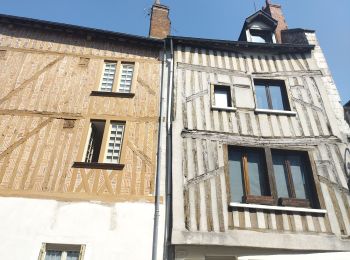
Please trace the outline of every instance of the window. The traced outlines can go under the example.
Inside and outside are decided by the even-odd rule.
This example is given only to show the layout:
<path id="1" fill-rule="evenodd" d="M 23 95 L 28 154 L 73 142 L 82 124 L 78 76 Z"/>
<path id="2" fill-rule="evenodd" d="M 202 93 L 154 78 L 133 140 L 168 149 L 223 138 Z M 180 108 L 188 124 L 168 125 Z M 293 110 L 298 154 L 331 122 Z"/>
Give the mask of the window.
<path id="1" fill-rule="evenodd" d="M 307 160 L 304 153 L 287 151 L 273 150 L 272 155 L 274 174 L 275 179 L 277 184 L 277 195 L 280 201 L 279 204 L 289 204 L 288 199 L 292 198 L 297 199 L 304 200 L 304 205 L 305 207 L 309 206 L 308 201 L 312 200 L 311 195 L 311 191 L 312 183 L 310 183 L 310 176 L 306 173 L 308 172 L 307 165 L 308 165 Z"/>
<path id="2" fill-rule="evenodd" d="M 80 245 L 76 245 L 58 244 L 44 243 L 40 254 L 39 260 L 82 260 L 85 247 L 85 246 Z"/>
<path id="3" fill-rule="evenodd" d="M 119 87 L 119 92 L 123 92 L 128 93 L 131 91 L 132 79 L 133 74 L 134 66 L 133 64 L 122 64 L 122 69 L 120 82 Z"/>
<path id="4" fill-rule="evenodd" d="M 236 110 L 233 105 L 233 102 L 231 92 L 231 86 L 227 85 L 211 85 L 211 108 L 215 110 L 221 110 L 234 111 Z"/>
<path id="5" fill-rule="evenodd" d="M 251 40 L 252 42 L 261 43 L 273 43 L 272 33 L 271 31 L 263 30 L 258 30 L 250 29 Z"/>
<path id="6" fill-rule="evenodd" d="M 314 180 L 307 152 L 295 151 L 289 151 L 265 148 L 250 148 L 246 147 L 230 146 L 228 149 L 228 168 L 230 188 L 231 202 L 260 204 L 288 206 L 311 207 L 315 208 L 319 207 Z"/>
<path id="7" fill-rule="evenodd" d="M 104 92 L 109 92 L 130 93 L 131 89 L 134 71 L 134 64 L 132 63 L 104 62 L 104 68 L 102 78 L 99 91 Z M 117 69 L 121 73 L 117 73 Z"/>
<path id="8" fill-rule="evenodd" d="M 106 121 L 98 120 L 93 120 L 90 122 L 89 137 L 86 146 L 84 158 L 85 163 L 106 163 L 119 164 L 120 160 L 121 149 L 124 132 L 125 124 L 124 122 L 111 121 L 106 123 Z M 103 143 L 107 143 L 106 144 L 105 152 L 102 151 Z M 108 132 L 106 133 L 105 128 L 107 124 L 108 128 Z M 108 135 L 104 142 L 104 134 Z"/>
<path id="9" fill-rule="evenodd" d="M 231 198 L 232 202 L 248 202 L 252 200 L 256 199 L 256 197 L 266 197 L 271 196 L 267 173 L 265 161 L 264 149 L 247 148 L 241 147 L 230 147 L 228 155 L 229 157 L 229 170 L 230 176 Z"/>
<path id="10" fill-rule="evenodd" d="M 258 109 L 273 110 L 290 111 L 290 108 L 287 96 L 286 88 L 283 81 L 273 80 L 254 80 L 255 89 L 256 93 L 256 105 Z"/>
<path id="11" fill-rule="evenodd" d="M 231 98 L 230 87 L 229 86 L 215 85 L 214 88 L 214 106 L 216 107 L 223 108 L 232 107 L 232 102 Z"/>
<path id="12" fill-rule="evenodd" d="M 119 163 L 120 157 L 121 148 L 124 130 L 124 123 L 112 122 L 110 125 L 109 137 L 108 142 L 107 152 L 106 155 L 105 162 L 110 163 Z"/>

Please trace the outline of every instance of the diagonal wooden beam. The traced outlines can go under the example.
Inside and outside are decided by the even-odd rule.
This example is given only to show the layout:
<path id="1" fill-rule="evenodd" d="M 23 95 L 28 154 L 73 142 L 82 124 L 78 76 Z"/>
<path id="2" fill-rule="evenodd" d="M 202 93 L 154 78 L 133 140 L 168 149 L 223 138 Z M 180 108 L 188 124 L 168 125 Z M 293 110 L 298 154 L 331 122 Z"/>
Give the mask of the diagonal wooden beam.
<path id="1" fill-rule="evenodd" d="M 81 119 L 83 118 L 82 114 L 78 113 L 72 113 L 58 112 L 60 113 L 55 112 L 41 111 L 32 110 L 20 109 L 21 110 L 15 109 L 0 109 L 0 115 L 6 115 L 21 116 L 25 116 L 44 117 L 48 117 L 58 119 Z"/>
<path id="2" fill-rule="evenodd" d="M 25 142 L 31 137 L 37 133 L 43 128 L 53 121 L 53 118 L 48 118 L 42 122 L 35 128 L 31 131 L 29 132 L 22 138 L 11 145 L 3 152 L 0 155 L 0 160 L 2 159 L 11 153 L 12 151 Z"/>
<path id="3" fill-rule="evenodd" d="M 2 103 L 13 96 L 14 95 L 21 91 L 25 88 L 32 82 L 35 80 L 42 74 L 53 66 L 65 57 L 63 56 L 61 56 L 48 64 L 43 68 L 35 73 L 33 76 L 26 80 L 18 87 L 9 92 L 9 93 L 2 98 L 0 100 L 0 104 Z"/>

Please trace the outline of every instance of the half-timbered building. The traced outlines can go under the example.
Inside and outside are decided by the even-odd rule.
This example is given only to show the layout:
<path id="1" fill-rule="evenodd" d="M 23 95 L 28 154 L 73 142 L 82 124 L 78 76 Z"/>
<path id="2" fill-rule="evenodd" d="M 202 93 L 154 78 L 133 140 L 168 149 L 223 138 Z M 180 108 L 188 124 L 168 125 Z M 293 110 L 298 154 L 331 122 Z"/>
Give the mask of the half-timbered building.
<path id="1" fill-rule="evenodd" d="M 168 41 L 173 60 L 172 103 L 171 151 L 172 201 L 172 232 L 169 240 L 173 246 L 174 259 L 188 260 L 259 259 L 258 255 L 299 254 L 344 251 L 350 251 L 350 197 L 347 176 L 344 165 L 344 153 L 349 146 L 347 137 L 350 130 L 344 119 L 344 114 L 339 95 L 314 31 L 302 29 L 288 29 L 280 7 L 267 1 L 265 7 L 246 19 L 238 41 L 228 41 L 180 37 L 170 37 Z"/>
<path id="2" fill-rule="evenodd" d="M 155 199 L 158 204 L 156 216 L 160 223 L 159 234 L 160 238 L 164 225 L 163 190 L 159 189 L 163 176 L 156 175 L 159 132 L 159 117 L 163 38 L 168 35 L 170 26 L 167 7 L 155 4 L 152 9 L 150 38 L 5 15 L 0 15 L 0 220 L 0 259 L 16 260 L 21 259 L 58 260 L 151 259 Z M 160 239 L 154 255 L 162 256 L 162 239 Z"/>

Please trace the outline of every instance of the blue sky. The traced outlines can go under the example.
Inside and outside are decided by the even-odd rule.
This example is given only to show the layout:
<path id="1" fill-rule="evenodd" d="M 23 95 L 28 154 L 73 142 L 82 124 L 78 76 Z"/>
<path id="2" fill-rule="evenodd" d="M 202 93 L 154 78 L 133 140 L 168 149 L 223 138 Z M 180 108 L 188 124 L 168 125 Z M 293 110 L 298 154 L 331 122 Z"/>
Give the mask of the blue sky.
<path id="1" fill-rule="evenodd" d="M 13 0 L 9 1 L 0 0 L 0 13 L 15 15 L 84 26 L 140 35 L 147 35 L 149 27 L 149 10 L 154 0 L 101 0 L 97 1 L 89 0 Z M 350 99 L 350 67 L 348 63 L 350 59 L 350 0 L 271 0 L 282 5 L 289 28 L 298 28 L 315 29 L 327 59 L 341 96 L 343 104 Z M 238 38 L 244 19 L 255 11 L 254 2 L 259 10 L 265 1 L 261 0 L 163 0 L 161 2 L 169 6 L 171 10 L 172 28 L 173 35 L 234 40 Z"/>

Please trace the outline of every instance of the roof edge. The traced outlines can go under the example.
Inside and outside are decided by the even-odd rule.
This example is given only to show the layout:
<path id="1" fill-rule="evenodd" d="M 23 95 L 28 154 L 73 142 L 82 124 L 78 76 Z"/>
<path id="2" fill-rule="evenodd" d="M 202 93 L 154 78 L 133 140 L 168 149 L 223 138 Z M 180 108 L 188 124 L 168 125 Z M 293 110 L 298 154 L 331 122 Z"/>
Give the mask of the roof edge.
<path id="1" fill-rule="evenodd" d="M 302 52 L 308 52 L 314 49 L 316 45 L 302 44 L 294 44 L 286 43 L 282 44 L 268 43 L 259 43 L 240 41 L 219 40 L 215 39 L 195 38 L 191 37 L 173 36 L 168 36 L 168 39 L 171 39 L 178 43 L 182 43 L 181 42 L 196 46 L 201 46 L 205 45 L 210 48 L 217 49 L 221 47 L 223 49 L 232 49 L 236 48 L 245 49 L 252 49 L 269 50 L 273 49 L 285 52 L 293 51 Z"/>
<path id="2" fill-rule="evenodd" d="M 0 14 L 0 23 L 10 23 L 17 24 L 21 26 L 35 25 L 35 28 L 39 28 L 47 30 L 58 30 L 66 32 L 76 32 L 81 35 L 83 34 L 92 35 L 96 35 L 96 34 L 108 37 L 111 37 L 129 40 L 136 40 L 145 42 L 145 43 L 158 45 L 162 44 L 162 40 L 150 38 L 148 37 L 129 34 L 100 29 L 92 28 L 81 26 L 43 20 L 33 18 L 29 18 L 4 14 Z"/>

